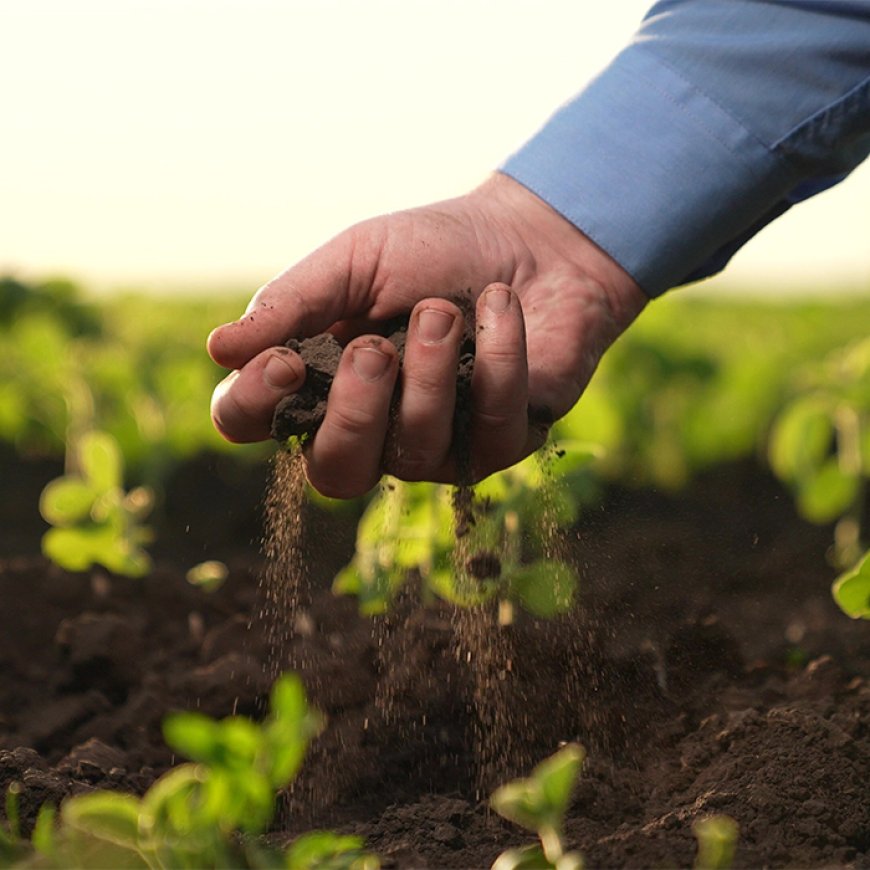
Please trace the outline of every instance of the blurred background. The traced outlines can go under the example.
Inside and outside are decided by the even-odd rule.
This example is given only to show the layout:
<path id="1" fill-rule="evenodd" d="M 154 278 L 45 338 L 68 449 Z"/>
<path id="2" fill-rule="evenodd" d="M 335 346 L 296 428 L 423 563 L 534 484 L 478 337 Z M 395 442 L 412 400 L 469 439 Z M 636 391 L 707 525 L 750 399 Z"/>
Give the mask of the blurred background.
<path id="1" fill-rule="evenodd" d="M 4 97 L 0 121 L 0 272 L 29 279 L 64 274 L 94 292 L 132 288 L 164 292 L 229 290 L 251 292 L 265 280 L 356 220 L 462 193 L 477 184 L 604 64 L 629 38 L 651 2 L 634 0 L 595 6 L 563 0 L 530 2 L 344 0 L 0 0 L 0 77 Z M 870 166 L 863 167 L 845 184 L 794 210 L 746 247 L 715 287 L 793 290 L 866 289 L 870 283 Z"/>
<path id="2" fill-rule="evenodd" d="M 64 471 L 75 479 L 61 493 L 93 494 L 92 480 L 82 487 L 82 444 L 89 444 L 118 509 L 106 514 L 106 498 L 55 506 L 55 520 L 84 527 L 78 544 L 97 534 L 110 537 L 121 565 L 131 551 L 134 503 L 119 496 L 121 482 L 147 486 L 161 527 L 184 533 L 197 553 L 234 540 L 247 546 L 258 534 L 254 515 L 272 446 L 229 446 L 214 433 L 207 410 L 212 387 L 223 374 L 203 352 L 212 327 L 239 315 L 256 287 L 356 220 L 466 192 L 494 169 L 625 44 L 647 10 L 648 0 L 591 5 L 564 0 L 504 1 L 287 0 L 0 0 L 0 345 L 0 554 L 31 548 L 46 528 L 36 508 L 47 481 Z M 599 480 L 675 488 L 716 463 L 761 459 L 794 490 L 806 515 L 827 523 L 860 510 L 870 463 L 870 220 L 870 164 L 845 183 L 790 212 L 743 249 L 723 277 L 668 295 L 651 307 L 608 356 L 585 397 L 558 429 L 563 440 L 594 444 L 601 460 L 587 473 Z M 575 481 L 574 493 L 596 491 Z"/>

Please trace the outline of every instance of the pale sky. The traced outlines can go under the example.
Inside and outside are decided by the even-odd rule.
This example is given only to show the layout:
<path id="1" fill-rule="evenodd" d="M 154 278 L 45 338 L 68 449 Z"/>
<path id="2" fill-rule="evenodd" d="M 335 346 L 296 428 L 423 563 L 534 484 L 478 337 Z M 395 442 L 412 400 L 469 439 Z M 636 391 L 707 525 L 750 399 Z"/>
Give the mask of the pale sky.
<path id="1" fill-rule="evenodd" d="M 0 273 L 14 271 L 26 278 L 62 273 L 103 290 L 126 284 L 159 288 L 226 286 L 251 289 L 357 219 L 462 193 L 478 183 L 605 63 L 630 36 L 651 0 L 624 0 L 608 4 L 560 0 L 403 0 L 0 0 Z M 740 253 L 727 274 L 731 283 L 773 281 L 782 286 L 847 282 L 870 289 L 870 166 L 864 165 L 847 183 L 788 214 Z"/>

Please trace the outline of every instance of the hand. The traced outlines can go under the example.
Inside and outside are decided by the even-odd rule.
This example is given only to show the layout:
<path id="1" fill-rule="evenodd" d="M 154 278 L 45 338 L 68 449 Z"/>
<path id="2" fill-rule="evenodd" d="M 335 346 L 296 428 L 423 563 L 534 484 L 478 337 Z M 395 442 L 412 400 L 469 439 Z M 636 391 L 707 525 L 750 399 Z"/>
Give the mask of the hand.
<path id="1" fill-rule="evenodd" d="M 346 345 L 331 389 L 324 423 L 306 447 L 307 472 L 312 485 L 326 495 L 346 498 L 365 493 L 385 471 L 406 480 L 457 482 L 457 470 L 450 450 L 462 314 L 450 299 L 470 287 L 476 302 L 477 329 L 470 432 L 470 473 L 475 481 L 519 461 L 544 443 L 548 426 L 529 421 L 560 418 L 575 404 L 605 350 L 641 311 L 647 299 L 630 276 L 582 233 L 531 192 L 508 177 L 498 173 L 470 194 L 433 205 L 379 217 L 352 227 L 259 289 L 241 320 L 214 329 L 207 344 L 213 360 L 234 371 L 215 389 L 211 413 L 217 429 L 231 442 L 266 440 L 276 402 L 302 385 L 305 367 L 298 356 L 280 345 L 286 340 L 330 330 Z M 389 342 L 370 334 L 376 323 L 411 311 L 402 374 L 401 401 L 391 420 L 391 398 L 399 371 L 397 352 Z M 384 455 L 389 424 L 391 449 Z"/>

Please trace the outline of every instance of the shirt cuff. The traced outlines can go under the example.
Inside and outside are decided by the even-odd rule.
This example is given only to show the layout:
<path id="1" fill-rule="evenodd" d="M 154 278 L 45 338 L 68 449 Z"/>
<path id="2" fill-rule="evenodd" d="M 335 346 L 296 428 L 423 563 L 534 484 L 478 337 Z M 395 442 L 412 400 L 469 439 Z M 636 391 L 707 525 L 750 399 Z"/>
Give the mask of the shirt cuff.
<path id="1" fill-rule="evenodd" d="M 574 99 L 559 110 L 535 136 L 499 168 L 547 202 L 618 262 L 650 296 L 719 270 L 742 243 L 784 210 L 788 192 L 797 182 L 797 173 L 724 109 L 637 42 L 626 49 Z"/>

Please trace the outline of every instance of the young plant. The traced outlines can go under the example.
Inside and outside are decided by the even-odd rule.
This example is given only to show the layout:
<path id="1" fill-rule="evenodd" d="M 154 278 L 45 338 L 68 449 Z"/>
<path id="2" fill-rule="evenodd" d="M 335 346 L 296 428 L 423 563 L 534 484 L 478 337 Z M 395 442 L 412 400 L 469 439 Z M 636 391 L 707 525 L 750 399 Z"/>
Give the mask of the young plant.
<path id="1" fill-rule="evenodd" d="M 863 506 L 867 480 L 870 475 L 870 339 L 864 339 L 832 354 L 819 365 L 807 368 L 802 374 L 797 395 L 776 420 L 771 434 L 769 454 L 773 471 L 792 488 L 799 511 L 813 523 L 835 522 L 832 560 L 836 567 L 845 570 L 832 585 L 835 599 L 846 613 L 854 617 L 867 617 L 870 604 L 868 556 L 862 536 Z"/>
<path id="2" fill-rule="evenodd" d="M 297 839 L 284 853 L 264 845 L 251 838 L 266 831 L 274 815 L 276 791 L 287 786 L 295 777 L 310 739 L 322 729 L 323 719 L 308 707 L 300 679 L 284 675 L 272 688 L 269 717 L 260 725 L 239 716 L 216 721 L 197 713 L 181 713 L 168 717 L 163 724 L 168 744 L 194 761 L 166 772 L 143 796 L 100 791 L 69 798 L 63 804 L 55 827 L 50 816 L 41 816 L 30 847 L 14 839 L 11 866 L 53 868 L 86 867 L 165 868 L 231 867 L 249 868 L 283 867 L 289 870 L 377 870 L 377 859 L 364 851 L 361 839 L 317 831 Z M 9 852 L 0 836 L 0 857 Z"/>
<path id="3" fill-rule="evenodd" d="M 870 553 L 869 551 L 855 567 L 839 576 L 832 586 L 833 595 L 837 603 L 846 614 L 853 618 L 870 619 Z"/>
<path id="4" fill-rule="evenodd" d="M 554 755 L 540 763 L 528 778 L 514 781 L 498 788 L 489 799 L 491 807 L 506 819 L 538 834 L 541 843 L 503 852 L 493 865 L 492 870 L 535 870 L 539 868 L 554 868 L 558 870 L 583 870 L 583 860 L 579 853 L 565 850 L 563 829 L 565 816 L 575 784 L 585 756 L 585 750 L 578 744 L 568 744 Z"/>
<path id="5" fill-rule="evenodd" d="M 47 484 L 41 495 L 39 508 L 44 519 L 54 527 L 43 536 L 42 548 L 45 555 L 60 566 L 72 571 L 85 571 L 98 563 L 114 573 L 134 577 L 146 575 L 151 567 L 150 558 L 141 546 L 151 539 L 150 530 L 142 524 L 153 504 L 153 493 L 146 487 L 137 487 L 126 493 L 123 487 L 123 459 L 117 441 L 106 432 L 88 431 L 77 440 L 71 452 L 69 473 Z"/>
<path id="6" fill-rule="evenodd" d="M 694 865 L 694 870 L 728 870 L 732 866 L 739 830 L 737 823 L 728 815 L 720 814 L 694 821 L 692 828 L 699 847 Z"/>
<path id="7" fill-rule="evenodd" d="M 572 488 L 563 485 L 537 457 L 530 457 L 518 465 L 494 475 L 475 488 L 476 509 L 474 519 L 472 555 L 466 568 L 457 572 L 454 491 L 451 487 L 389 480 L 371 500 L 358 524 L 355 555 L 350 563 L 336 576 L 333 587 L 336 594 L 353 594 L 359 599 L 361 612 L 369 615 L 386 612 L 393 597 L 413 576 L 419 579 L 424 602 L 439 598 L 461 606 L 474 606 L 496 597 L 517 602 L 537 616 L 551 616 L 569 609 L 577 585 L 573 570 L 550 552 L 542 527 L 563 526 L 576 518 L 579 505 Z M 597 454 L 588 445 L 564 445 L 553 454 L 553 469 L 562 476 L 586 466 Z"/>
<path id="8" fill-rule="evenodd" d="M 870 339 L 864 339 L 832 354 L 820 363 L 806 367 L 799 375 L 796 394 L 776 419 L 770 437 L 769 457 L 772 469 L 794 492 L 798 510 L 809 520 L 820 524 L 835 522 L 834 563 L 841 568 L 849 568 L 857 562 L 863 550 L 861 543 L 862 506 L 866 481 L 870 474 Z"/>
<path id="9" fill-rule="evenodd" d="M 51 841 L 52 833 L 51 829 L 54 822 L 54 810 L 49 806 L 43 806 L 39 811 L 30 842 L 22 836 L 19 809 L 19 796 L 21 792 L 21 783 L 13 782 L 7 790 L 5 807 L 6 815 L 6 824 L 0 824 L 0 867 L 11 867 L 22 861 L 32 854 L 34 848 L 38 850 L 46 848 Z"/>

